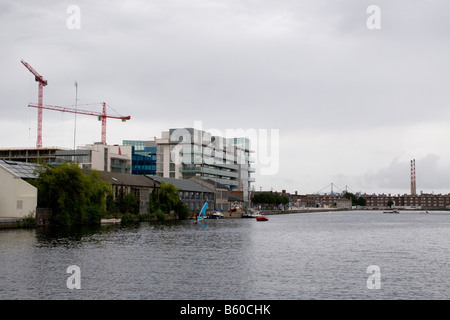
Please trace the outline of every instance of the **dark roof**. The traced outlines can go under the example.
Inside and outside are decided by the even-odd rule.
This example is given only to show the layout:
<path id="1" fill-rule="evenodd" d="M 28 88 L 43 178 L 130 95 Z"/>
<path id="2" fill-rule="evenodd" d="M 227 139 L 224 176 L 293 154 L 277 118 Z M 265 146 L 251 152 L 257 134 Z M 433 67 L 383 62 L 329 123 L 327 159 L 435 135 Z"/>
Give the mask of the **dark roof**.
<path id="1" fill-rule="evenodd" d="M 16 161 L 4 160 L 0 160 L 0 166 L 2 167 L 17 177 L 22 178 L 34 179 L 38 178 L 38 175 L 37 170 L 40 166 L 39 164 L 33 163 Z"/>
<path id="2" fill-rule="evenodd" d="M 228 191 L 229 187 L 225 185 L 215 181 L 216 180 L 208 179 L 204 179 L 204 181 L 212 186 L 215 186 L 220 189 L 227 189 Z"/>
<path id="3" fill-rule="evenodd" d="M 135 186 L 144 187 L 153 187 L 160 188 L 160 183 L 146 176 L 142 175 L 138 175 L 118 173 L 111 172 L 97 171 L 102 179 L 103 180 L 109 183 L 117 185 Z"/>
<path id="4" fill-rule="evenodd" d="M 184 179 L 169 178 L 157 176 L 147 176 L 149 177 L 156 180 L 160 182 L 163 181 L 167 183 L 170 183 L 175 186 L 178 190 L 183 191 L 205 192 L 215 193 L 213 192 L 215 191 L 211 189 L 196 182 L 192 180 Z"/>

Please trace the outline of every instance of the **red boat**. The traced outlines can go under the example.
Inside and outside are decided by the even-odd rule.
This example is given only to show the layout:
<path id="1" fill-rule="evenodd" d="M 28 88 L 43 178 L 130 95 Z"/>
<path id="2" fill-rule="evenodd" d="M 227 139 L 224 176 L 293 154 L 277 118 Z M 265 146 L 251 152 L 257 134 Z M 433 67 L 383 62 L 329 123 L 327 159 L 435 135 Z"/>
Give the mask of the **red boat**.
<path id="1" fill-rule="evenodd" d="M 268 218 L 264 216 L 259 216 L 255 218 L 257 219 L 255 220 L 260 221 L 268 221 Z"/>

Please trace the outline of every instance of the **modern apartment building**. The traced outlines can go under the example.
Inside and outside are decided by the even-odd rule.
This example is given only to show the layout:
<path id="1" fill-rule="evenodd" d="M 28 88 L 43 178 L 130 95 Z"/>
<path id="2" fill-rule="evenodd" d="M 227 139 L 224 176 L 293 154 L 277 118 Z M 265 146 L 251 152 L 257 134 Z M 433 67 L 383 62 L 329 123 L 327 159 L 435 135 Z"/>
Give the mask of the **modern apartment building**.
<path id="1" fill-rule="evenodd" d="M 231 190 L 242 190 L 244 193 L 244 201 L 248 202 L 248 192 L 254 179 L 251 175 L 255 170 L 251 166 L 252 159 L 251 157 L 250 140 L 247 138 L 237 138 L 225 139 L 227 138 L 212 135 L 208 132 L 192 128 L 178 128 L 163 132 L 160 139 L 156 139 L 157 150 L 156 165 L 156 176 L 180 179 L 188 179 L 195 177 L 202 179 L 209 179 L 226 186 Z"/>
<path id="2" fill-rule="evenodd" d="M 156 141 L 130 140 L 123 140 L 123 146 L 132 146 L 132 169 L 131 173 L 135 175 L 156 175 Z"/>
<path id="3" fill-rule="evenodd" d="M 107 172 L 124 173 L 131 173 L 132 165 L 131 167 L 132 157 L 132 146 L 109 145 L 105 145 L 101 143 L 95 143 L 93 144 L 80 147 L 76 150 L 58 150 L 55 154 L 55 159 L 50 163 L 77 162 L 82 169 L 90 170 L 90 169 Z"/>
<path id="4" fill-rule="evenodd" d="M 99 143 L 92 144 L 80 147 L 76 150 L 57 147 L 35 148 L 24 148 L 0 149 L 0 160 L 6 160 L 35 163 L 42 162 L 52 164 L 57 164 L 67 162 L 77 162 L 82 169 L 91 169 L 108 172 L 127 173 L 131 173 L 132 151 L 132 146 L 106 145 Z"/>
<path id="5" fill-rule="evenodd" d="M 67 149 L 56 147 L 47 147 L 43 148 L 16 148 L 0 149 L 0 160 L 9 160 L 14 161 L 35 163 L 42 162 L 50 162 L 55 160 L 57 152 L 67 150 Z"/>

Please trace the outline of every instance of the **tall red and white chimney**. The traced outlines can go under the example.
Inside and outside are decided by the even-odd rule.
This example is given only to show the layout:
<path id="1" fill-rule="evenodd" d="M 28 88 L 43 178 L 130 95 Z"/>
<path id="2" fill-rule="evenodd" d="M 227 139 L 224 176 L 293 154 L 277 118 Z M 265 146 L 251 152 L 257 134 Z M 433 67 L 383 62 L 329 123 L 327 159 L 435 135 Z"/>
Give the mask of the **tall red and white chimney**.
<path id="1" fill-rule="evenodd" d="M 414 196 L 416 195 L 416 181 L 415 164 L 415 159 L 411 160 L 411 195 Z"/>

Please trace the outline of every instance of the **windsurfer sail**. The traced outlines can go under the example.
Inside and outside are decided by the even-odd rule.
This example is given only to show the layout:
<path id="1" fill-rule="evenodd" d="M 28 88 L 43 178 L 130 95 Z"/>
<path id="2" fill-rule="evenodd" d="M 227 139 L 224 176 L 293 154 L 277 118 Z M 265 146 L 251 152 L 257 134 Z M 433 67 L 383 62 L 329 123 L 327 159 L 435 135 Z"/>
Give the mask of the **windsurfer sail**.
<path id="1" fill-rule="evenodd" d="M 205 217 L 206 212 L 208 205 L 208 204 L 209 203 L 205 202 L 202 208 L 199 213 L 197 220 L 198 221 L 200 221 L 204 219 Z"/>

